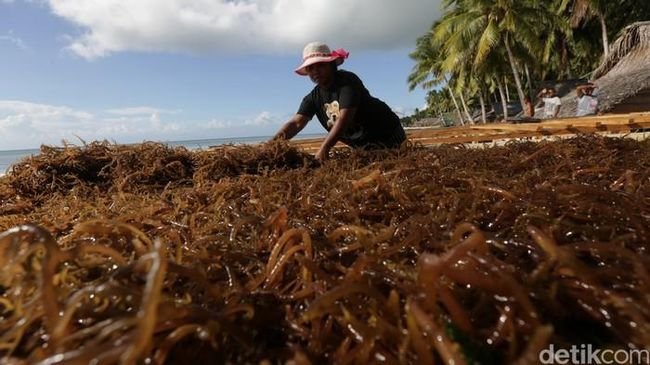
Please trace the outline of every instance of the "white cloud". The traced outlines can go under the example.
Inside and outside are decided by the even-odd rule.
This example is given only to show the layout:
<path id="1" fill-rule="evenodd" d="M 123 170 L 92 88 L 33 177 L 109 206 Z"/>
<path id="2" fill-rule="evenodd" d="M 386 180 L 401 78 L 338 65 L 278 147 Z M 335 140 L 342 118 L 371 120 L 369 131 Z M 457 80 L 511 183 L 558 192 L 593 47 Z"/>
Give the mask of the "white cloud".
<path id="1" fill-rule="evenodd" d="M 0 100 L 0 118 L 9 118 L 19 116 L 27 116 L 46 119 L 50 121 L 63 122 L 67 117 L 78 121 L 90 120 L 93 116 L 89 113 L 61 106 L 53 106 L 22 101 L 8 100 Z"/>
<path id="2" fill-rule="evenodd" d="M 151 123 L 157 126 L 161 126 L 161 122 L 160 115 L 159 113 L 154 113 L 150 116 L 149 120 L 150 118 Z"/>
<path id="3" fill-rule="evenodd" d="M 21 38 L 14 36 L 13 31 L 10 30 L 7 34 L 3 35 L 0 35 L 0 41 L 3 41 L 8 42 L 23 50 L 26 50 L 30 48 L 27 45 Z M 3 0 L 4 2 L 8 2 L 10 3 L 12 1 Z"/>
<path id="4" fill-rule="evenodd" d="M 62 139 L 77 140 L 77 134 L 83 138 L 93 127 L 93 116 L 89 113 L 72 109 L 67 107 L 38 104 L 20 101 L 0 100 L 0 145 L 2 149 L 20 149 L 30 147 L 35 147 L 44 142 L 57 145 Z"/>
<path id="5" fill-rule="evenodd" d="M 86 32 L 71 40 L 69 49 L 81 56 L 89 59 L 106 56 L 114 52 L 127 51 L 152 51 L 201 53 L 205 52 L 224 53 L 299 53 L 304 44 L 313 40 L 331 42 L 333 46 L 343 46 L 355 50 L 412 46 L 416 38 L 423 33 L 440 14 L 440 0 L 196 0 L 192 1 L 180 0 L 47 0 L 53 13 L 80 27 Z"/>
<path id="6" fill-rule="evenodd" d="M 246 125 L 262 126 L 265 125 L 279 124 L 279 122 L 277 118 L 273 116 L 270 112 L 266 111 L 264 111 L 252 119 L 245 122 Z"/>
<path id="7" fill-rule="evenodd" d="M 20 101 L 0 100 L 0 149 L 18 149 L 36 147 L 41 144 L 60 144 L 62 140 L 74 142 L 80 138 L 86 141 L 101 140 L 107 139 L 122 142 L 135 142 L 143 140 L 166 139 L 173 139 L 173 134 L 183 129 L 178 123 L 161 120 L 160 113 L 156 112 L 149 115 L 143 114 L 127 116 L 112 117 L 94 114 L 64 106 L 58 106 Z M 142 111 L 158 110 L 162 109 L 143 107 Z"/>
<path id="8" fill-rule="evenodd" d="M 178 110 L 167 110 L 161 109 L 145 106 L 140 106 L 136 107 L 131 107 L 115 109 L 110 109 L 105 112 L 116 115 L 125 116 L 137 116 L 141 115 L 164 114 L 175 114 L 181 112 Z"/>
<path id="9" fill-rule="evenodd" d="M 99 140 L 108 140 L 123 143 L 141 142 L 145 140 L 162 141 L 173 141 L 195 139 L 234 137 L 253 134 L 262 135 L 270 135 L 276 132 L 282 120 L 266 110 L 253 117 L 234 120 L 220 120 L 216 119 L 193 121 L 168 119 L 170 114 L 177 114 L 181 112 L 146 106 L 108 109 L 98 114 L 67 107 L 11 100 L 0 100 L 0 150 L 35 148 L 41 144 L 60 145 L 63 140 L 76 144 L 80 139 L 88 142 Z"/>
<path id="10" fill-rule="evenodd" d="M 205 124 L 205 128 L 208 129 L 221 129 L 228 128 L 232 126 L 232 122 L 227 122 L 227 121 L 212 119 L 214 120 L 212 120 Z"/>

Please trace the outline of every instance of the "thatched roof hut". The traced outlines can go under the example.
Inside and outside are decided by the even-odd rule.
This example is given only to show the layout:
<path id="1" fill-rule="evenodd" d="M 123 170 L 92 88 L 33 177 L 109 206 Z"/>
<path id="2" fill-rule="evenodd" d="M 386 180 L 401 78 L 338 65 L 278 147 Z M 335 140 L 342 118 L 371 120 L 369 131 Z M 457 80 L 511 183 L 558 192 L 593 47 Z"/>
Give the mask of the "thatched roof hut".
<path id="1" fill-rule="evenodd" d="M 625 28 L 618 39 L 610 46 L 610 54 L 592 74 L 592 79 L 598 87 L 599 112 L 618 114 L 645 111 L 650 111 L 650 21 L 634 23 Z M 575 92 L 565 96 L 562 100 L 563 105 L 559 116 L 566 117 L 575 116 L 576 110 Z"/>

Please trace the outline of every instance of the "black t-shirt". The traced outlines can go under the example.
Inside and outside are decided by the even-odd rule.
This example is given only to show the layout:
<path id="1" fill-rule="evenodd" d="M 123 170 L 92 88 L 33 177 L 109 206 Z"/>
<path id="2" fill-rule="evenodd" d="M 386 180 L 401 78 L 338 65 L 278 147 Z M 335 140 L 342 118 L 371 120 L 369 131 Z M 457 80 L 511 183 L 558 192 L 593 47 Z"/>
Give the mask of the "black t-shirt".
<path id="1" fill-rule="evenodd" d="M 315 115 L 326 130 L 330 131 L 340 114 L 340 109 L 351 108 L 357 109 L 354 119 L 343 133 L 340 140 L 349 145 L 355 147 L 370 145 L 382 145 L 390 147 L 398 146 L 405 138 L 404 131 L 396 114 L 382 101 L 370 95 L 360 79 L 354 73 L 337 69 L 333 85 L 330 89 L 325 89 L 317 85 L 310 93 L 303 98 L 298 113 L 310 119 Z"/>

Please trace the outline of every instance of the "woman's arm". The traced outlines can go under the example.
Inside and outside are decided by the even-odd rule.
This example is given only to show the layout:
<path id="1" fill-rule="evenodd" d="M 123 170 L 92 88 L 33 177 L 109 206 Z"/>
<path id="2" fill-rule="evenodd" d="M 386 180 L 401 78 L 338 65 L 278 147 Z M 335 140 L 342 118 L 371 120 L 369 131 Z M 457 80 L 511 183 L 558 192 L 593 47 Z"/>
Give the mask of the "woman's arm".
<path id="1" fill-rule="evenodd" d="M 322 161 L 326 160 L 332 147 L 336 144 L 343 132 L 352 122 L 356 113 L 356 108 L 344 108 L 340 109 L 340 113 L 339 118 L 329 132 L 322 144 L 316 156 L 316 158 Z"/>
<path id="2" fill-rule="evenodd" d="M 283 126 L 276 134 L 273 138 L 273 140 L 285 139 L 288 140 L 292 138 L 297 134 L 305 127 L 309 120 L 309 118 L 301 114 L 295 114 L 292 118 L 287 121 Z"/>

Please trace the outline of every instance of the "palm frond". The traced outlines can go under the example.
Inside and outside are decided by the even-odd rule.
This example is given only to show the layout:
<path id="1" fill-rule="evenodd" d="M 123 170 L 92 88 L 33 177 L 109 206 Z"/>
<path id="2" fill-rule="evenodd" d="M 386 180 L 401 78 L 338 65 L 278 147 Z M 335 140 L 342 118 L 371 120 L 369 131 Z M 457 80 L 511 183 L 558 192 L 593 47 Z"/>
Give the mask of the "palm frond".
<path id="1" fill-rule="evenodd" d="M 483 32 L 480 39 L 479 38 L 476 54 L 474 61 L 474 64 L 479 64 L 483 62 L 487 56 L 492 50 L 499 42 L 500 38 L 500 33 L 497 25 L 495 19 L 490 19 L 487 26 Z"/>

